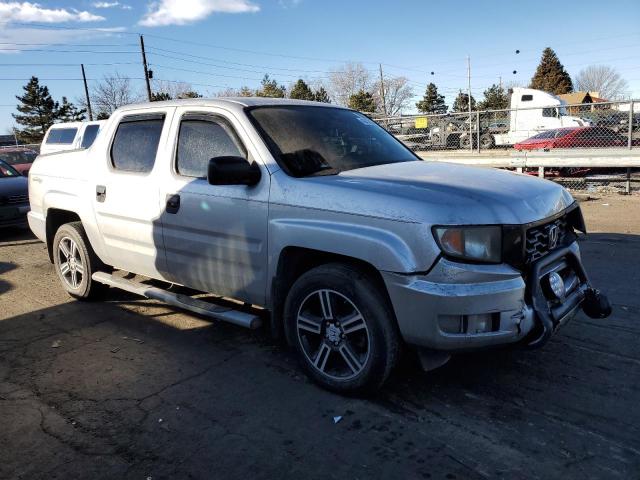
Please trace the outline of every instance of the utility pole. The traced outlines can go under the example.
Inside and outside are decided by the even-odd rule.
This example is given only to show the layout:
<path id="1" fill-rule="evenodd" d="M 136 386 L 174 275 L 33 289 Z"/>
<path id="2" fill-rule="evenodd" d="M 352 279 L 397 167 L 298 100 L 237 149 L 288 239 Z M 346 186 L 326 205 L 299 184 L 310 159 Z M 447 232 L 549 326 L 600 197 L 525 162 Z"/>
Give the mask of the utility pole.
<path id="1" fill-rule="evenodd" d="M 499 76 L 499 86 L 502 91 L 502 78 L 503 77 Z"/>
<path id="2" fill-rule="evenodd" d="M 472 110 L 471 105 L 471 74 L 470 57 L 468 54 L 467 59 L 467 66 L 468 88 L 468 103 L 469 125 L 470 147 L 471 152 L 473 150 L 473 144 L 472 125 L 472 121 L 471 114 Z"/>
<path id="3" fill-rule="evenodd" d="M 379 64 L 380 78 L 380 93 L 382 101 L 383 111 L 386 119 L 387 116 L 387 112 L 385 96 L 384 85 L 384 80 L 383 75 L 382 66 L 383 65 Z"/>
<path id="4" fill-rule="evenodd" d="M 82 75 L 84 84 L 84 89 L 86 98 L 87 110 L 90 122 L 94 119 L 93 118 L 92 110 L 91 106 L 87 83 L 84 66 L 85 65 L 81 64 Z"/>
<path id="5" fill-rule="evenodd" d="M 142 57 L 144 72 L 145 77 L 148 100 L 150 103 L 152 100 L 152 96 L 150 84 L 149 73 L 146 57 L 144 42 L 143 36 L 140 34 L 140 41 Z"/>

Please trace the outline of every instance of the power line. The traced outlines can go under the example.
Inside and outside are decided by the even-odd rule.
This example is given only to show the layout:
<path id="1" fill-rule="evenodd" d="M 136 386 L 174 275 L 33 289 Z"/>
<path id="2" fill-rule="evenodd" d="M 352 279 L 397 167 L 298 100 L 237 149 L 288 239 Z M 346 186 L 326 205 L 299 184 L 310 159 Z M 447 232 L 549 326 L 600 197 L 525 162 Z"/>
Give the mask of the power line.
<path id="1" fill-rule="evenodd" d="M 47 53 L 51 52 L 58 53 L 89 53 L 94 54 L 98 53 L 105 54 L 140 54 L 136 51 L 111 51 L 89 50 L 69 50 L 47 49 L 18 49 L 4 48 L 0 48 L 0 51 L 4 51 L 27 52 L 45 52 Z"/>
<path id="2" fill-rule="evenodd" d="M 63 46 L 86 47 L 134 47 L 138 45 L 134 44 L 84 44 L 62 43 L 28 43 L 6 42 L 0 42 L 0 45 L 6 45 L 29 46 Z"/>
<path id="3" fill-rule="evenodd" d="M 313 57 L 292 55 L 231 47 L 222 45 L 191 41 L 153 34 L 147 34 L 145 36 L 173 42 L 219 49 L 230 51 L 275 57 L 315 61 L 345 63 L 351 62 L 351 60 Z M 139 32 L 128 32 L 118 27 L 114 28 L 97 28 L 75 27 L 22 22 L 5 21 L 0 24 L 17 25 L 33 28 L 50 29 L 88 31 L 102 33 L 106 33 L 138 36 Z M 614 38 L 637 37 L 637 33 L 629 33 L 589 38 L 589 42 L 597 42 Z M 387 67 L 422 73 L 430 73 L 430 71 L 420 69 L 416 67 L 411 67 L 388 64 L 383 62 L 382 65 Z M 489 58 L 510 55 L 506 53 L 480 55 L 473 58 Z M 564 42 L 562 44 L 583 44 L 588 43 L 583 40 L 570 41 Z M 458 63 L 458 61 L 450 61 L 434 64 L 433 67 Z M 360 63 L 373 64 L 379 64 L 379 61 L 360 61 Z M 572 55 L 584 52 L 568 53 L 562 55 Z M 583 53 L 590 53 L 597 50 L 590 49 L 589 52 Z M 622 48 L 620 47 L 612 47 L 611 49 Z"/>
<path id="4" fill-rule="evenodd" d="M 148 50 L 152 51 L 155 55 L 164 56 L 168 58 L 172 58 L 182 60 L 181 58 L 164 55 L 157 53 L 157 51 L 170 53 L 178 55 L 181 55 L 213 61 L 220 63 L 225 63 L 235 65 L 272 70 L 278 70 L 309 73 L 326 73 L 326 70 L 309 70 L 290 68 L 259 65 L 235 62 L 215 58 L 184 53 L 152 46 L 148 46 Z M 232 68 L 230 67 L 219 67 L 222 68 Z"/>
<path id="5" fill-rule="evenodd" d="M 173 67 L 152 63 L 152 66 L 161 68 L 165 68 L 171 70 L 175 70 L 193 73 L 204 75 L 217 76 L 221 77 L 239 79 L 243 80 L 258 81 L 263 80 L 260 78 L 254 78 L 237 76 L 221 74 L 209 72 L 197 71 L 198 70 L 185 69 L 177 67 Z"/>
<path id="6" fill-rule="evenodd" d="M 26 66 L 51 66 L 72 67 L 76 67 L 80 64 L 76 63 L 0 63 L 0 67 L 11 66 L 15 67 Z M 139 62 L 113 62 L 109 63 L 84 63 L 84 65 L 89 66 L 105 66 L 128 65 L 139 65 Z"/>

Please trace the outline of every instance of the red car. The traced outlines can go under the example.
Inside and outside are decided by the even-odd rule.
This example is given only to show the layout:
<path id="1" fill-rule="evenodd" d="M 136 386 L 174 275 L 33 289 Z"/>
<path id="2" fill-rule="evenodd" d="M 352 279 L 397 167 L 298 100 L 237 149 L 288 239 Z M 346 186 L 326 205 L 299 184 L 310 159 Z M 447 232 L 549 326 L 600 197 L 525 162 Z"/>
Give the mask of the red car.
<path id="1" fill-rule="evenodd" d="M 586 148 L 609 147 L 623 147 L 627 146 L 628 139 L 621 135 L 606 127 L 592 126 L 586 126 L 584 127 L 571 127 L 547 130 L 514 145 L 515 150 L 533 150 L 563 148 Z"/>
<path id="2" fill-rule="evenodd" d="M 22 176 L 27 176 L 33 162 L 38 155 L 36 151 L 25 147 L 15 146 L 17 147 L 6 147 L 0 148 L 0 159 L 18 171 Z"/>

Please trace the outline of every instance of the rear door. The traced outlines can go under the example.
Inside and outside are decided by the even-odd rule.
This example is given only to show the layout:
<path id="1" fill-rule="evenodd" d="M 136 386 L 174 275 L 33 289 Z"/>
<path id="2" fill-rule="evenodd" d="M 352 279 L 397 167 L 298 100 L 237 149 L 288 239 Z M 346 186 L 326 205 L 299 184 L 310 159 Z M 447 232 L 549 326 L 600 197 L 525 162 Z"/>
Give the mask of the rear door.
<path id="1" fill-rule="evenodd" d="M 165 260 L 162 241 L 160 185 L 166 172 L 168 157 L 165 147 L 174 108 L 160 109 L 122 112 L 116 122 L 112 122 L 99 151 L 103 157 L 95 176 L 95 185 L 90 186 L 94 192 L 94 207 L 97 225 L 101 235 L 108 263 L 117 268 L 155 278 L 165 279 Z"/>
<path id="2" fill-rule="evenodd" d="M 260 161 L 256 151 L 242 126 L 233 115 L 225 110 L 213 107 L 193 108 L 182 107 L 176 110 L 171 135 L 173 139 L 170 180 L 163 183 L 161 198 L 166 202 L 162 213 L 163 234 L 168 272 L 172 281 L 200 290 L 238 298 L 257 304 L 264 304 L 267 269 L 267 236 L 269 177 L 267 169 Z M 262 173 L 260 182 L 256 186 L 232 185 L 210 185 L 207 180 L 208 161 L 215 156 L 242 156 L 250 162 L 257 161 Z"/>

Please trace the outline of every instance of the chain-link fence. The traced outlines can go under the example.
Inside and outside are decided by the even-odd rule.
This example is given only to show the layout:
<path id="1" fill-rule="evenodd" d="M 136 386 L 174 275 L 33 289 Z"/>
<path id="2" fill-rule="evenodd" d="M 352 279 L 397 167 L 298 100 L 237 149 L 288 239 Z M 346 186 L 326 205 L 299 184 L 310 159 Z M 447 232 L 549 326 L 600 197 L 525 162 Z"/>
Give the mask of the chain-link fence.
<path id="1" fill-rule="evenodd" d="M 407 115 L 391 117 L 377 116 L 372 118 L 423 158 L 447 158 L 454 162 L 456 158 L 469 156 L 495 158 L 516 156 L 530 152 L 548 152 L 557 156 L 570 156 L 578 152 L 596 152 L 603 157 L 615 152 L 631 151 L 636 154 L 640 149 L 640 101 L 606 102 L 600 101 L 596 103 L 569 104 L 511 109 L 419 115 Z M 575 160 L 564 166 L 560 161 L 556 166 L 545 167 L 540 171 L 536 167 L 523 167 L 522 172 L 543 176 L 557 181 L 570 188 L 577 190 L 606 190 L 637 191 L 640 187 L 640 168 L 622 167 L 613 157 L 609 166 L 593 166 L 593 161 L 577 165 Z"/>
<path id="2" fill-rule="evenodd" d="M 513 109 L 464 112 L 452 112 L 444 114 L 405 115 L 389 117 L 377 116 L 371 117 L 415 151 L 458 150 L 474 152 L 502 150 L 541 150 L 587 148 L 629 148 L 640 147 L 640 101 L 624 101 L 519 108 Z"/>

